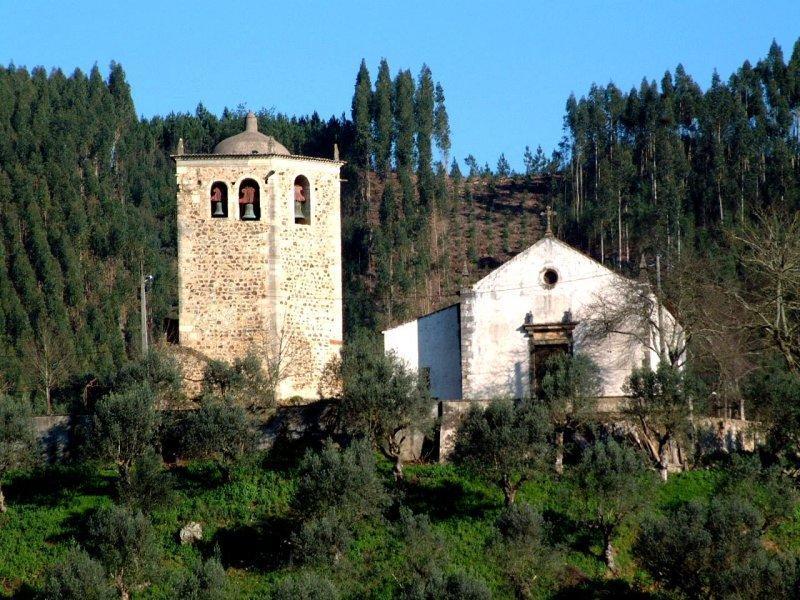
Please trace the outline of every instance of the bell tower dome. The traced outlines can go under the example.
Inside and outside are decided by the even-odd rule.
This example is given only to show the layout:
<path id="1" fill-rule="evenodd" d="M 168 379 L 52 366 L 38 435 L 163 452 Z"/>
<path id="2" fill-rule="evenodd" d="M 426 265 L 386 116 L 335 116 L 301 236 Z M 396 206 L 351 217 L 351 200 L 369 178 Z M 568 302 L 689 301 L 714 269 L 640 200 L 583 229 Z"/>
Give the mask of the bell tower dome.
<path id="1" fill-rule="evenodd" d="M 340 160 L 294 155 L 276 139 L 258 131 L 258 118 L 251 112 L 245 118 L 245 131 L 220 141 L 210 154 L 186 154 L 180 142 L 176 155 L 178 250 L 179 343 L 210 358 L 230 361 L 250 353 L 258 355 L 265 367 L 280 370 L 281 376 L 277 391 L 278 400 L 300 397 L 306 400 L 316 399 L 324 367 L 339 354 L 342 338 L 342 310 L 340 188 Z"/>

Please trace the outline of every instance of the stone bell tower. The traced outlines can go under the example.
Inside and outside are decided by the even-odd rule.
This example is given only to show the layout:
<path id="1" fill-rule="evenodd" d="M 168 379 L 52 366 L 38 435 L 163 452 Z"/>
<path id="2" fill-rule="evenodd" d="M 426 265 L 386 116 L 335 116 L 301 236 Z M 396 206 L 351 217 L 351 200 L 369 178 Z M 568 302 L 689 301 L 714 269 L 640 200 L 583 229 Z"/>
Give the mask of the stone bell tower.
<path id="1" fill-rule="evenodd" d="M 294 155 L 273 138 L 258 132 L 256 115 L 248 113 L 245 131 L 219 142 L 211 154 L 185 154 L 180 141 L 176 156 L 178 243 L 179 345 L 199 351 L 210 358 L 232 360 L 252 351 L 260 355 L 265 364 L 280 370 L 279 401 L 298 396 L 306 400 L 317 398 L 323 368 L 339 353 L 342 340 L 342 304 L 340 182 L 342 161 Z"/>

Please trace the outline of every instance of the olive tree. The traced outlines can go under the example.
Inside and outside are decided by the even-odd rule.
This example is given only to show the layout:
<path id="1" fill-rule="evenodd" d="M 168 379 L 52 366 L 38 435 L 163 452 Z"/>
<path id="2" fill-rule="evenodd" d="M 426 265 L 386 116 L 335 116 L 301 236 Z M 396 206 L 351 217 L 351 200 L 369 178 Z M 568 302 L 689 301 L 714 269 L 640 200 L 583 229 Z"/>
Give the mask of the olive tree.
<path id="1" fill-rule="evenodd" d="M 257 440 L 250 418 L 242 407 L 211 397 L 205 397 L 202 402 L 200 409 L 190 415 L 187 420 L 183 440 L 184 450 L 187 456 L 200 457 L 214 457 L 220 462 L 226 479 L 230 478 L 233 466 L 244 456 L 255 449 Z"/>
<path id="2" fill-rule="evenodd" d="M 741 600 L 764 598 L 782 598 L 797 597 L 797 559 L 782 555 L 770 549 L 764 538 L 764 520 L 762 514 L 743 496 L 724 495 L 713 499 L 709 504 L 693 501 L 680 507 L 670 514 L 658 516 L 645 523 L 633 549 L 641 565 L 658 584 L 682 597 L 720 599 L 735 598 Z"/>
<path id="3" fill-rule="evenodd" d="M 112 461 L 117 465 L 123 485 L 128 485 L 131 480 L 131 470 L 135 461 L 153 448 L 157 439 L 157 431 L 160 420 L 159 415 L 155 408 L 155 395 L 148 384 L 139 384 L 130 387 L 124 392 L 108 394 L 98 402 L 95 408 L 91 438 L 91 451 L 102 459 Z"/>
<path id="4" fill-rule="evenodd" d="M 25 401 L 14 399 L 5 395 L 0 395 L 0 483 L 7 472 L 12 469 L 20 469 L 34 464 L 39 458 L 39 447 L 32 424 L 30 405 Z M 0 513 L 6 512 L 5 496 L 0 486 Z"/>
<path id="5" fill-rule="evenodd" d="M 639 441 L 658 469 L 662 480 L 666 481 L 668 476 L 669 452 L 671 443 L 682 444 L 687 440 L 691 432 L 691 405 L 686 392 L 684 374 L 682 370 L 662 360 L 655 371 L 646 366 L 633 371 L 625 386 L 629 399 L 622 411 L 639 425 L 641 437 Z"/>
<path id="6" fill-rule="evenodd" d="M 574 485 L 570 491 L 570 504 L 577 520 L 598 531 L 602 537 L 606 565 L 612 572 L 616 571 L 614 538 L 622 525 L 630 521 L 650 504 L 654 491 L 655 475 L 646 465 L 639 451 L 629 446 L 610 439 L 606 441 L 599 441 L 585 450 L 581 460 L 574 470 Z"/>
<path id="7" fill-rule="evenodd" d="M 102 563 L 117 589 L 122 600 L 129 600 L 131 592 L 141 588 L 152 579 L 159 554 L 159 548 L 151 524 L 141 512 L 133 512 L 123 507 L 111 506 L 101 508 L 89 518 L 86 548 L 94 557 Z"/>
<path id="8" fill-rule="evenodd" d="M 413 429 L 426 431 L 432 420 L 432 405 L 427 386 L 417 374 L 407 369 L 397 357 L 391 354 L 385 354 L 380 346 L 365 339 L 359 339 L 343 348 L 342 371 L 343 391 L 341 405 L 341 417 L 348 430 L 365 435 L 394 465 L 394 474 L 397 479 L 403 478 L 402 448 L 408 434 Z"/>
<path id="9" fill-rule="evenodd" d="M 548 440 L 552 432 L 548 416 L 544 408 L 537 403 L 526 401 L 515 403 L 509 400 L 494 400 L 484 409 L 477 405 L 470 409 L 457 433 L 453 460 L 485 479 L 496 483 L 503 492 L 506 506 L 512 504 L 521 485 L 539 472 L 543 471 L 549 456 Z"/>
<path id="10" fill-rule="evenodd" d="M 546 363 L 544 376 L 541 383 L 541 397 L 545 405 L 554 428 L 555 442 L 555 469 L 558 474 L 563 474 L 564 437 L 566 432 L 577 429 L 595 415 L 597 399 L 602 393 L 602 379 L 599 367 L 590 357 L 584 354 L 577 354 L 573 356 L 566 354 L 558 354 L 551 357 Z"/>

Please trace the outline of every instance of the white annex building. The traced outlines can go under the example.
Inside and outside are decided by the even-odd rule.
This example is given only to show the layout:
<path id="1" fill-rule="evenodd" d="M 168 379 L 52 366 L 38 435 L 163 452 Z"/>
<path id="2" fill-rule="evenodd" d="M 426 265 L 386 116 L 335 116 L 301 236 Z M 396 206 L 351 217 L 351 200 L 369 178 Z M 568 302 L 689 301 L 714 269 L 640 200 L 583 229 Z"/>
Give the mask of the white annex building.
<path id="1" fill-rule="evenodd" d="M 654 367 L 658 364 L 658 346 L 652 343 L 657 335 L 651 319 L 636 318 L 637 323 L 629 323 L 630 331 L 646 331 L 645 336 L 622 333 L 611 333 L 601 338 L 587 336 L 589 312 L 598 311 L 598 303 L 604 299 L 619 298 L 636 283 L 616 273 L 548 233 L 545 237 L 470 287 L 463 289 L 458 303 L 383 332 L 385 349 L 403 359 L 409 367 L 426 373 L 429 378 L 431 395 L 440 400 L 481 400 L 529 397 L 536 388 L 545 360 L 555 352 L 582 352 L 590 355 L 602 370 L 603 392 L 598 409 L 615 410 L 624 394 L 623 386 L 632 369 L 648 363 Z M 672 316 L 663 309 L 662 318 L 674 323 Z"/>

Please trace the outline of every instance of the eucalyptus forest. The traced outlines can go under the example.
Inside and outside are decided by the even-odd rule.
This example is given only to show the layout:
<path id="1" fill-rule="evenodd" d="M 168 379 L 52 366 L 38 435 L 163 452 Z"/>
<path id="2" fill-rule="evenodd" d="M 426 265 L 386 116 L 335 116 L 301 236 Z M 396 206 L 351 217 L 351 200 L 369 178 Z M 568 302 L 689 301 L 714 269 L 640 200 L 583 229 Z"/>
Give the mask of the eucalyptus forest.
<path id="1" fill-rule="evenodd" d="M 791 598 L 800 596 L 800 39 L 788 54 L 774 41 L 764 57 L 699 83 L 680 65 L 627 91 L 610 82 L 565 98 L 562 140 L 547 152 L 535 141 L 483 165 L 472 155 L 453 157 L 445 87 L 428 66 L 393 71 L 385 58 L 373 74 L 363 60 L 355 75 L 352 101 L 338 116 L 291 115 L 262 107 L 258 127 L 298 155 L 342 158 L 342 249 L 345 337 L 340 370 L 342 390 L 330 429 L 312 439 L 280 439 L 268 451 L 259 445 L 258 426 L 275 414 L 274 386 L 252 358 L 210 362 L 198 384 L 203 390 L 187 412 L 177 366 L 167 352 L 177 312 L 175 151 L 181 138 L 187 153 L 208 153 L 220 140 L 242 131 L 247 107 L 139 118 L 122 64 L 71 73 L 10 65 L 0 70 L 0 597 L 39 598 Z M 585 401 L 593 394 L 593 368 L 580 358 L 551 362 L 539 402 L 498 401 L 470 411 L 457 433 L 452 463 L 400 464 L 394 436 L 412 425 L 429 434 L 435 426 L 421 379 L 384 351 L 376 332 L 457 302 L 459 292 L 542 238 L 549 208 L 555 235 L 615 271 L 647 284 L 685 327 L 684 366 L 673 355 L 656 370 L 633 371 L 627 385 L 634 402 L 626 416 L 688 450 L 680 472 L 657 478 L 660 465 L 601 423 Z M 693 418 L 719 413 L 756 426 L 760 443 L 753 451 L 701 454 Z M 45 464 L 29 422 L 36 415 L 72 415 L 79 423 L 67 458 Z M 139 292 L 144 273 L 153 274 L 146 325 L 155 347 L 143 354 Z M 188 543 L 187 522 L 203 524 L 203 534 Z"/>

